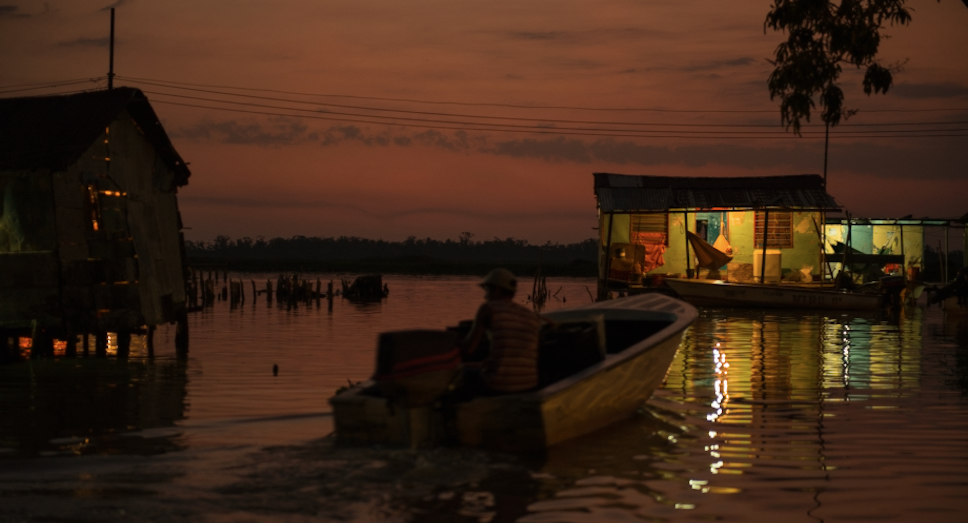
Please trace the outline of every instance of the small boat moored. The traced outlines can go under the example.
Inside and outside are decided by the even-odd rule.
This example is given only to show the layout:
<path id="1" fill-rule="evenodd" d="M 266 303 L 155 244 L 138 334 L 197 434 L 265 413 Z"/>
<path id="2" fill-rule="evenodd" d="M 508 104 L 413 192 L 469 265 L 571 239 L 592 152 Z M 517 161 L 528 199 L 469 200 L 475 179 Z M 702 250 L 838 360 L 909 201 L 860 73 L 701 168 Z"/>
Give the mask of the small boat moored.
<path id="1" fill-rule="evenodd" d="M 727 282 L 719 280 L 670 279 L 663 280 L 671 288 L 684 300 L 695 305 L 714 307 L 766 307 L 796 309 L 877 310 L 882 304 L 884 299 L 881 293 L 851 292 L 831 289 L 815 288 L 792 284 L 751 284 Z"/>
<path id="2" fill-rule="evenodd" d="M 579 324 L 593 327 L 604 354 L 598 362 L 532 392 L 480 397 L 454 403 L 442 409 L 440 403 L 416 405 L 386 397 L 381 386 L 372 380 L 357 385 L 331 398 L 337 441 L 409 445 L 414 447 L 446 439 L 464 445 L 508 451 L 534 451 L 594 431 L 633 415 L 663 382 L 685 331 L 697 318 L 697 310 L 687 303 L 659 294 L 644 294 L 548 313 L 544 315 L 559 325 Z M 553 358 L 543 346 L 542 359 Z"/>

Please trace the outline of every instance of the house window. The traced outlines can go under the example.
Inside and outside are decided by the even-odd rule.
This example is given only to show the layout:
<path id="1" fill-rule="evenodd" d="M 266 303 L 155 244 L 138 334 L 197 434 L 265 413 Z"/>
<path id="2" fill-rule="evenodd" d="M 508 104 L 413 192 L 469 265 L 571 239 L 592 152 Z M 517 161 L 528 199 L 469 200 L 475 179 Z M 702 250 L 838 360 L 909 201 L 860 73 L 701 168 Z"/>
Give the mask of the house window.
<path id="1" fill-rule="evenodd" d="M 642 237 L 655 236 L 652 234 L 638 234 L 641 233 L 657 233 L 663 235 L 662 238 L 664 244 L 668 245 L 668 214 L 664 213 L 660 214 L 633 214 L 631 217 L 631 236 L 633 239 Z"/>
<path id="2" fill-rule="evenodd" d="M 786 212 L 779 211 L 767 213 L 769 217 L 768 238 L 768 248 L 793 248 L 793 227 L 792 212 Z M 763 247 L 764 220 L 766 213 L 757 210 L 755 221 L 755 245 L 759 248 Z"/>

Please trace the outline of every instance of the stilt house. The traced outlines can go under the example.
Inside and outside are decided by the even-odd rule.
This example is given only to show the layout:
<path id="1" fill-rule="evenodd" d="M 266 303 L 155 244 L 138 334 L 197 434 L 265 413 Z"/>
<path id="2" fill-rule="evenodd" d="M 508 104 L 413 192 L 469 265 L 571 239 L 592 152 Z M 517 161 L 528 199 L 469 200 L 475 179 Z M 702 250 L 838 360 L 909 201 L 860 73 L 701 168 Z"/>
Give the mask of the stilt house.
<path id="1" fill-rule="evenodd" d="M 599 293 L 606 293 L 608 289 L 644 287 L 657 284 L 665 277 L 709 278 L 743 282 L 764 278 L 768 281 L 795 278 L 799 281 L 819 278 L 821 273 L 824 212 L 839 212 L 839 204 L 825 191 L 822 176 L 816 175 L 723 178 L 648 176 L 594 173 L 594 188 L 598 203 L 601 246 L 599 265 Z M 713 253 L 712 261 L 703 255 Z"/>
<path id="2" fill-rule="evenodd" d="M 943 266 L 939 271 L 941 284 L 946 284 L 956 271 L 947 266 L 949 250 L 949 231 L 962 232 L 963 251 L 968 253 L 968 214 L 960 218 L 849 218 L 827 218 L 825 229 L 825 251 L 834 271 L 840 269 L 843 259 L 853 266 L 854 271 L 870 269 L 864 265 L 876 265 L 870 261 L 892 257 L 897 258 L 896 270 L 905 271 L 909 279 L 919 280 L 925 268 L 926 228 L 932 228 L 943 231 L 943 241 L 938 246 Z M 843 256 L 844 250 L 848 251 L 848 259 Z M 968 266 L 968 256 L 962 262 Z"/>
<path id="3" fill-rule="evenodd" d="M 143 92 L 131 87 L 69 95 L 0 99 L 0 333 L 4 342 L 10 336 L 36 336 L 38 331 L 57 339 L 76 339 L 76 333 L 135 332 L 185 316 L 182 226 L 176 198 L 178 188 L 186 185 L 191 172 L 176 152 Z"/>

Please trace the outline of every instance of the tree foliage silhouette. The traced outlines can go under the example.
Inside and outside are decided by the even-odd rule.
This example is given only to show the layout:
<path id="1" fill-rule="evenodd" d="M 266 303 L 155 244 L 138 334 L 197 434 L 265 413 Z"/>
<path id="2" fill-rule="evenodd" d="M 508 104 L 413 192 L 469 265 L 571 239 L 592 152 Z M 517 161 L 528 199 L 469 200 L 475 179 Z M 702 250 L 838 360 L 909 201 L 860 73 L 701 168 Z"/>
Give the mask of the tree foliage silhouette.
<path id="1" fill-rule="evenodd" d="M 863 89 L 866 94 L 886 93 L 893 84 L 894 73 L 900 71 L 900 63 L 885 67 L 877 59 L 879 45 L 886 36 L 883 32 L 887 26 L 904 26 L 911 22 L 911 11 L 905 6 L 906 0 L 843 0 L 836 2 L 825 0 L 775 0 L 764 22 L 764 31 L 770 29 L 787 34 L 787 39 L 776 48 L 772 62 L 775 67 L 768 80 L 771 100 L 779 96 L 782 124 L 800 135 L 801 120 L 810 121 L 811 112 L 815 107 L 815 99 L 820 101 L 822 121 L 829 127 L 835 126 L 857 112 L 844 107 L 844 93 L 838 84 L 844 63 L 864 70 Z"/>

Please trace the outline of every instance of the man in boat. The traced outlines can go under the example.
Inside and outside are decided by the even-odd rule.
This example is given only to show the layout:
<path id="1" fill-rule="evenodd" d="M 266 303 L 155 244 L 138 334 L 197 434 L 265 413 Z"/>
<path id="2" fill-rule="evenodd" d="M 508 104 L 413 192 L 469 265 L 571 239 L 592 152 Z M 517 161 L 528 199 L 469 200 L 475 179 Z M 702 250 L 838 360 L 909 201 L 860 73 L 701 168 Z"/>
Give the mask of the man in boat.
<path id="1" fill-rule="evenodd" d="M 497 394 L 521 392 L 536 389 L 539 380 L 538 369 L 539 333 L 542 321 L 548 321 L 529 309 L 512 301 L 518 288 L 514 274 L 502 267 L 491 271 L 480 285 L 485 289 L 485 301 L 477 311 L 472 328 L 462 346 L 464 357 L 472 356 L 479 348 L 485 335 L 489 340 L 489 354 L 479 367 L 469 365 L 465 366 L 464 381 L 465 391 L 472 394 Z"/>

